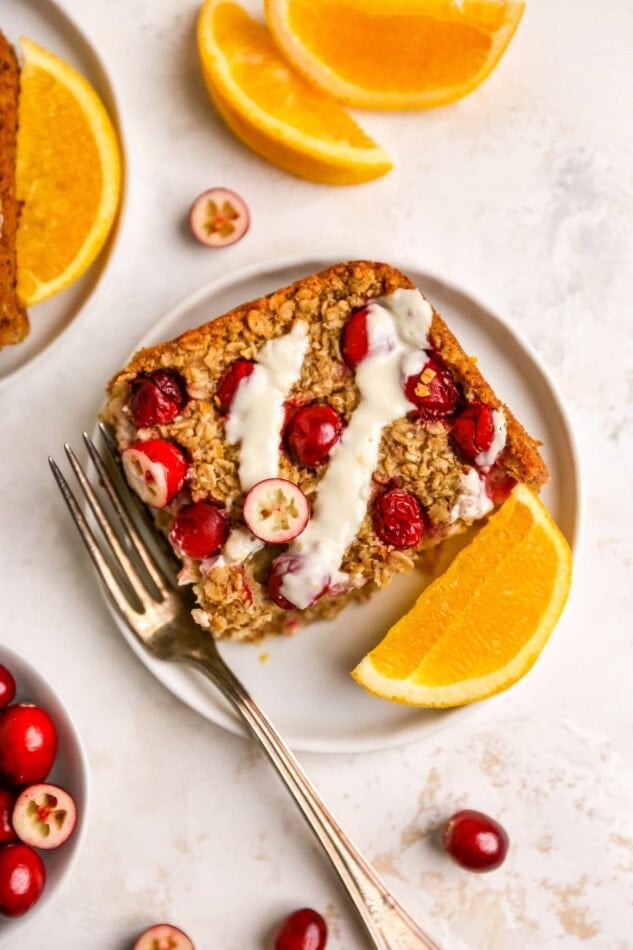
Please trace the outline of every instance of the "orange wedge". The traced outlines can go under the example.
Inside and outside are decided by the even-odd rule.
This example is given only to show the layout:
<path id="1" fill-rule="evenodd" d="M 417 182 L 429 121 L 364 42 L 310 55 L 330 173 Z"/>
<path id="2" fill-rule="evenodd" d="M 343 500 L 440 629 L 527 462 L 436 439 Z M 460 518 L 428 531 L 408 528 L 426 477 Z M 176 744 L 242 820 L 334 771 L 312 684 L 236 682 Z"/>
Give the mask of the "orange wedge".
<path id="1" fill-rule="evenodd" d="M 425 589 L 412 609 L 391 628 L 384 639 L 352 671 L 353 678 L 374 695 L 406 704 L 429 707 L 445 707 L 461 705 L 484 699 L 509 687 L 531 668 L 544 646 L 563 609 L 571 583 L 571 553 L 566 540 L 537 496 L 523 486 L 517 486 L 502 507 L 495 513 L 467 547 L 460 552 L 445 572 Z"/>
<path id="2" fill-rule="evenodd" d="M 28 39 L 22 37 L 23 63 L 21 72 L 16 167 L 16 188 L 18 197 L 23 203 L 16 239 L 18 274 L 17 291 L 22 303 L 28 306 L 38 303 L 66 287 L 83 274 L 101 250 L 116 216 L 120 194 L 121 166 L 116 135 L 102 102 L 90 84 L 67 63 Z"/>
<path id="3" fill-rule="evenodd" d="M 265 0 L 267 22 L 276 41 L 291 62 L 304 76 L 326 92 L 348 105 L 379 109 L 423 109 L 449 103 L 469 93 L 487 77 L 497 64 L 518 26 L 525 4 L 516 0 L 394 0 L 388 3 L 380 0 Z"/>
<path id="4" fill-rule="evenodd" d="M 265 27 L 253 19 L 237 4 L 223 0 L 205 0 L 198 21 L 198 47 L 205 82 L 218 110 L 232 131 L 252 150 L 270 162 L 300 177 L 331 184 L 352 184 L 371 180 L 386 173 L 392 167 L 384 151 L 376 145 L 338 104 L 306 82 L 280 54 Z"/>

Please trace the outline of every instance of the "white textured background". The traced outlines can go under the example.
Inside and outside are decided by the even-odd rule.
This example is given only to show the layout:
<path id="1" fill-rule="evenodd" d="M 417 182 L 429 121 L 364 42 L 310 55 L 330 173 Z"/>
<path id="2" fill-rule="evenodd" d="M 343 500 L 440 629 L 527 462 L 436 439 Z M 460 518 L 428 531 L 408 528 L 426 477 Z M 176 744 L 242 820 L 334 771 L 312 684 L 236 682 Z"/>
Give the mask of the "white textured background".
<path id="1" fill-rule="evenodd" d="M 0 637 L 32 654 L 61 686 L 88 746 L 94 781 L 89 830 L 76 872 L 53 907 L 23 933 L 14 950 L 128 950 L 136 933 L 155 919 L 170 918 L 189 932 L 199 950 L 254 950 L 266 946 L 277 918 L 304 903 L 326 910 L 333 950 L 356 950 L 365 944 L 346 901 L 279 783 L 253 747 L 198 718 L 160 687 L 129 653 L 96 593 L 92 575 L 50 482 L 45 455 L 93 424 L 104 384 L 148 327 L 184 295 L 227 269 L 300 252 L 331 254 L 338 246 L 361 257 L 419 259 L 420 266 L 456 281 L 508 318 L 536 348 L 556 380 L 572 415 L 582 457 L 586 516 L 572 600 L 543 658 L 522 683 L 437 739 L 393 751 L 357 756 L 301 758 L 336 815 L 414 913 L 447 949 L 514 950 L 581 947 L 620 950 L 633 947 L 633 769 L 632 386 L 632 279 L 633 7 L 627 0 L 532 0 L 507 56 L 481 89 L 457 104 L 426 114 L 363 114 L 362 123 L 390 151 L 396 170 L 375 184 L 340 190 L 300 182 L 262 163 L 230 138 L 206 101 L 194 52 L 194 0 L 64 0 L 108 64 L 122 110 L 128 149 L 128 206 L 110 267 L 84 313 L 37 365 L 0 392 L 2 545 Z M 471 876 L 449 863 L 434 845 L 433 830 L 455 808 L 466 805 L 487 810 L 505 823 L 514 844 L 504 868 L 490 875 Z M 249 201 L 254 224 L 244 242 L 217 256 L 193 245 L 183 230 L 183 217 L 194 195 L 215 182 L 233 187 Z"/>

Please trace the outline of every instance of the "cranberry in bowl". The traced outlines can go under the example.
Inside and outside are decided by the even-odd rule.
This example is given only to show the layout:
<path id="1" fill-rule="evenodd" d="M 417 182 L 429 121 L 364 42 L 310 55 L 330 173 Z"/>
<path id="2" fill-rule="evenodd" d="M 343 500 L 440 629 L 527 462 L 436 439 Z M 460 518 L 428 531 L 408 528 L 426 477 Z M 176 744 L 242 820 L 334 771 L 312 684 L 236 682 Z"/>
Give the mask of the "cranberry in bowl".
<path id="1" fill-rule="evenodd" d="M 10 646 L 0 644 L 0 674 L 14 680 L 16 693 L 2 692 L 10 701 L 0 700 L 0 786 L 4 791 L 2 833 L 0 843 L 0 946 L 26 946 L 21 939 L 22 932 L 53 900 L 74 866 L 83 838 L 89 786 L 87 757 L 80 736 L 68 710 L 56 689 L 28 658 Z M 71 796 L 76 809 L 71 825 L 56 838 L 62 843 L 52 840 L 34 845 L 31 835 L 27 844 L 11 831 L 11 798 L 17 800 L 21 791 L 31 787 L 35 790 L 60 788 Z M 28 876 L 28 886 L 16 895 L 13 881 L 24 881 Z M 20 741 L 27 730 L 29 734 L 29 744 Z M 36 748 L 31 740 L 36 733 L 40 744 Z"/>

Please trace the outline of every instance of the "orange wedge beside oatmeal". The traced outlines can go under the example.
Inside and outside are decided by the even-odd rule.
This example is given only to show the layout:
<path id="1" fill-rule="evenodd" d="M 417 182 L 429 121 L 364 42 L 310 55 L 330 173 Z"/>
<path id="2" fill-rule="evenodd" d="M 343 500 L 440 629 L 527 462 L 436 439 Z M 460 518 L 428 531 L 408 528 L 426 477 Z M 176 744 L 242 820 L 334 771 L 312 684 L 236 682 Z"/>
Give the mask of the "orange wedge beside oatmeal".
<path id="1" fill-rule="evenodd" d="M 223 0 L 206 0 L 201 9 L 198 21 L 198 47 L 205 82 L 218 110 L 231 130 L 253 151 L 272 163 L 303 178 L 330 184 L 352 184 L 367 181 L 383 175 L 392 167 L 383 149 L 376 145 L 338 104 L 305 81 L 280 54 L 265 27 L 253 19 L 237 4 Z"/>
<path id="2" fill-rule="evenodd" d="M 319 0 L 265 0 L 267 22 L 277 43 L 296 68 L 321 89 L 348 105 L 379 109 L 429 108 L 454 101 L 477 87 L 493 70 L 509 43 L 521 18 L 525 4 L 516 0 L 391 0 Z"/>
<path id="3" fill-rule="evenodd" d="M 121 165 L 116 135 L 102 102 L 87 80 L 58 57 L 26 38 L 22 38 L 23 63 L 21 72 L 16 167 L 16 186 L 18 199 L 23 202 L 16 238 L 18 275 L 17 292 L 23 304 L 31 306 L 62 290 L 83 274 L 99 253 L 109 233 L 117 212 L 121 183 Z"/>
<path id="4" fill-rule="evenodd" d="M 563 609 L 571 583 L 571 553 L 567 542 L 539 498 L 524 486 L 518 486 L 468 546 L 459 553 L 446 571 L 425 589 L 412 609 L 393 626 L 386 636 L 352 671 L 353 678 L 371 693 L 390 700 L 424 707 L 445 707 L 462 705 L 486 698 L 509 687 L 530 669 L 544 646 Z"/>

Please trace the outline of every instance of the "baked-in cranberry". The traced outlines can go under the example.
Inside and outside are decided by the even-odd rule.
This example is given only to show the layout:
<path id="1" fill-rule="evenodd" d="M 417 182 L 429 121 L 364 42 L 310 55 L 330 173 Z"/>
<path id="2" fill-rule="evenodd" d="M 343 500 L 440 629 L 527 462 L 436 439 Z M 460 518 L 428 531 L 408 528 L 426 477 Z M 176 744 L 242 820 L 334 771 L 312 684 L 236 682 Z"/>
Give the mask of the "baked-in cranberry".
<path id="1" fill-rule="evenodd" d="M 201 500 L 185 506 L 180 510 L 173 523 L 169 532 L 169 539 L 172 545 L 180 555 L 201 560 L 218 553 L 229 533 L 229 524 L 225 510 L 206 500 Z"/>
<path id="2" fill-rule="evenodd" d="M 493 465 L 489 471 L 485 472 L 483 476 L 486 492 L 489 498 L 497 505 L 501 504 L 506 500 L 517 483 L 515 479 L 508 475 L 501 465 Z"/>
<path id="3" fill-rule="evenodd" d="M 278 606 L 285 610 L 303 609 L 290 602 L 281 592 L 281 588 L 285 575 L 297 572 L 304 561 L 300 556 L 289 553 L 283 553 L 273 560 L 268 580 L 268 591 L 271 598 Z M 323 579 L 322 584 L 311 600 L 310 604 L 314 603 L 327 592 L 330 582 L 330 577 Z"/>
<path id="4" fill-rule="evenodd" d="M 12 814 L 16 796 L 15 793 L 5 788 L 0 788 L 0 846 L 17 839 L 17 836 L 13 827 L 12 820 Z"/>
<path id="5" fill-rule="evenodd" d="M 493 408 L 481 402 L 473 402 L 462 412 L 454 420 L 451 432 L 451 436 L 461 455 L 469 462 L 474 462 L 479 454 L 488 451 L 494 438 L 494 429 Z"/>
<path id="6" fill-rule="evenodd" d="M 332 449 L 339 440 L 342 432 L 341 419 L 334 409 L 327 405 L 313 404 L 301 408 L 291 417 L 286 432 L 286 442 L 290 456 L 297 464 L 313 467 L 327 460 Z"/>
<path id="7" fill-rule="evenodd" d="M 159 369 L 146 376 L 139 376 L 130 383 L 130 397 L 128 403 L 128 410 L 132 421 L 137 429 L 170 422 L 178 415 L 186 403 L 187 399 L 185 384 L 179 374 L 173 370 Z"/>
<path id="8" fill-rule="evenodd" d="M 327 929 L 326 922 L 320 914 L 311 908 L 303 908 L 293 912 L 283 921 L 275 939 L 274 950 L 324 950 L 327 940 Z"/>
<path id="9" fill-rule="evenodd" d="M 443 832 L 443 842 L 445 849 L 458 864 L 467 869 L 481 872 L 495 869 L 505 860 L 510 840 L 505 830 L 498 822 L 481 812 L 469 809 L 456 812 L 448 821 Z"/>
<path id="10" fill-rule="evenodd" d="M 159 509 L 165 507 L 180 491 L 184 483 L 187 470 L 187 460 L 182 450 L 175 443 L 162 439 L 152 439 L 133 443 L 124 450 L 121 457 L 124 472 L 128 483 L 141 500 L 152 507 Z"/>
<path id="11" fill-rule="evenodd" d="M 238 359 L 227 368 L 220 381 L 216 393 L 216 402 L 219 409 L 222 414 L 227 414 L 240 383 L 244 378 L 251 375 L 255 366 L 254 362 L 244 359 Z"/>
<path id="12" fill-rule="evenodd" d="M 12 702 L 15 696 L 16 690 L 16 686 L 14 678 L 10 671 L 4 666 L 0 664 L 0 709 Z"/>
<path id="13" fill-rule="evenodd" d="M 422 511 L 419 501 L 412 493 L 399 489 L 391 489 L 378 496 L 375 501 L 373 508 L 373 524 L 375 532 L 382 541 L 399 549 L 411 547 L 419 543 L 424 533 L 424 523 Z"/>
<path id="14" fill-rule="evenodd" d="M 420 418 L 429 420 L 446 417 L 454 412 L 459 396 L 459 392 L 453 378 L 446 368 L 435 359 L 431 357 L 427 361 L 420 373 L 407 377 L 404 388 L 408 400 L 415 405 Z"/>
<path id="15" fill-rule="evenodd" d="M 26 913 L 41 895 L 45 885 L 46 875 L 44 864 L 38 853 L 23 843 L 10 843 L 0 849 L 0 913 L 13 918 Z"/>
<path id="16" fill-rule="evenodd" d="M 367 356 L 369 349 L 369 344 L 367 326 L 367 311 L 365 307 L 354 312 L 343 329 L 341 341 L 341 349 L 344 361 L 350 369 L 355 369 Z"/>

